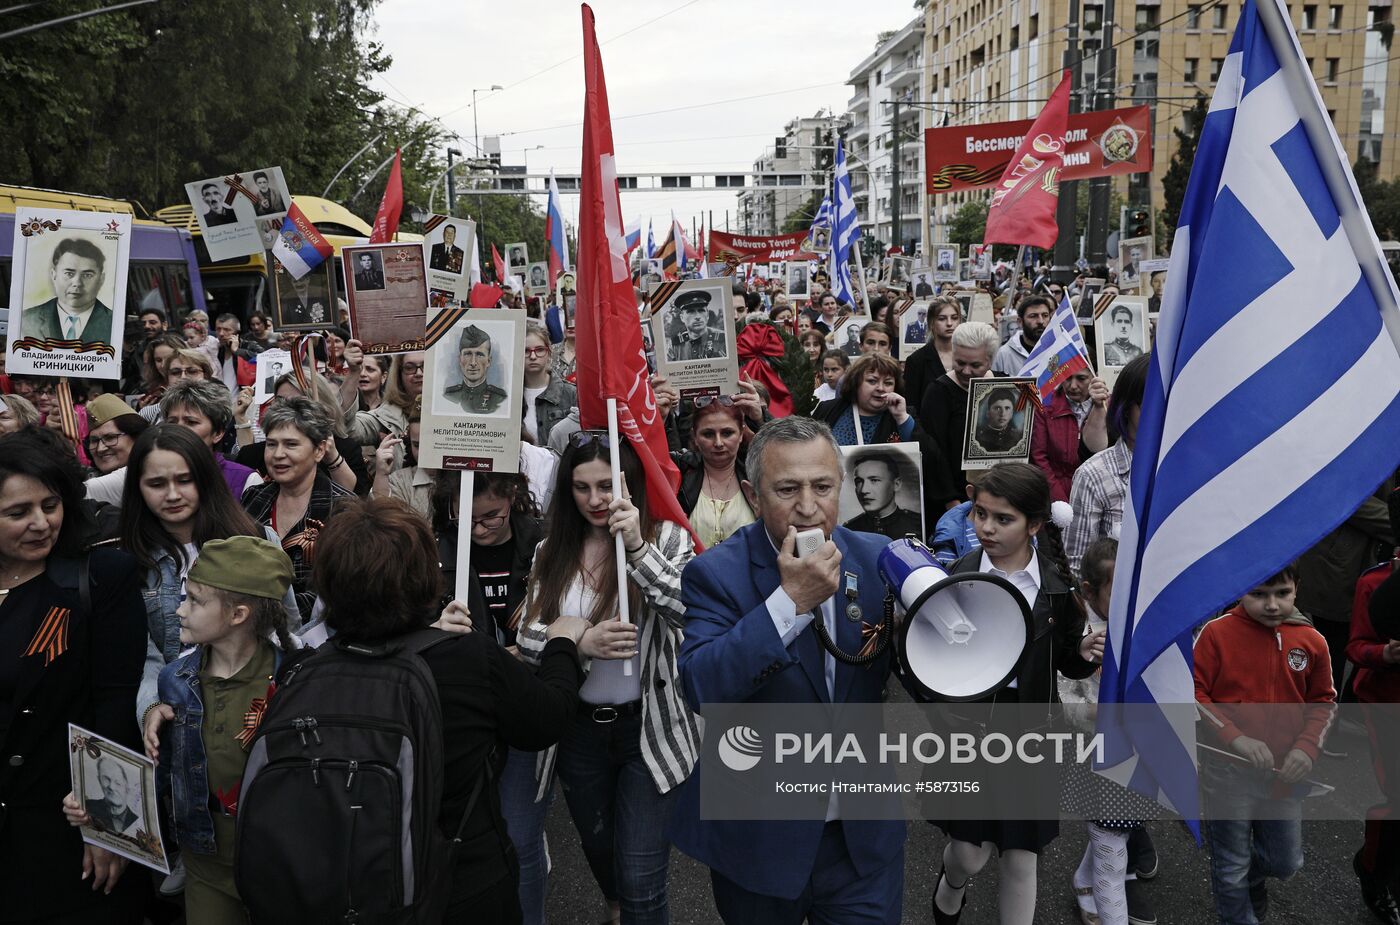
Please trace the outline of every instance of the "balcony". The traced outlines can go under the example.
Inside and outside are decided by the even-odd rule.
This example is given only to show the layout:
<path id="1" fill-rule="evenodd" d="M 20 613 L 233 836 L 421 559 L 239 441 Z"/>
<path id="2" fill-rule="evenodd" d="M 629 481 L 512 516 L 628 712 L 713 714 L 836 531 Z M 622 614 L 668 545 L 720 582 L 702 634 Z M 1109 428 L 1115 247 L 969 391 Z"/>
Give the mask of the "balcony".
<path id="1" fill-rule="evenodd" d="M 851 125 L 846 136 L 848 142 L 854 143 L 861 139 L 867 139 L 869 136 L 869 123 L 863 117 L 852 121 Z"/>
<path id="2" fill-rule="evenodd" d="M 848 110 L 863 109 L 868 105 L 869 99 L 869 95 L 866 87 L 860 87 L 848 102 Z"/>
<path id="3" fill-rule="evenodd" d="M 922 74 L 922 62 L 914 61 L 900 64 L 888 76 L 886 83 L 892 93 L 896 93 L 900 90 L 906 88 L 917 88 Z"/>

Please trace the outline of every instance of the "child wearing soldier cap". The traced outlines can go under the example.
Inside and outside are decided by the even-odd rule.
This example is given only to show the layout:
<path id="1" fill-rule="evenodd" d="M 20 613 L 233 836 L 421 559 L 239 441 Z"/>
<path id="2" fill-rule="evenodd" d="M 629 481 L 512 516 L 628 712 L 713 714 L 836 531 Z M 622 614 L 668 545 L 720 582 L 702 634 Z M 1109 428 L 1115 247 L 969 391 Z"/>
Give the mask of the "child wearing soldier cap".
<path id="1" fill-rule="evenodd" d="M 187 576 L 185 599 L 178 609 L 181 643 L 196 647 L 163 668 L 158 685 L 161 702 L 174 708 L 174 720 L 160 742 L 159 732 L 146 736 L 146 753 L 159 763 L 159 788 L 173 800 L 174 833 L 186 867 L 186 917 L 189 922 L 245 925 L 248 919 L 234 883 L 235 819 L 247 749 L 276 686 L 271 682 L 285 653 L 294 649 L 282 600 L 293 579 L 292 562 L 276 543 L 243 535 L 206 542 Z M 70 823 L 83 824 L 80 805 L 64 801 Z"/>

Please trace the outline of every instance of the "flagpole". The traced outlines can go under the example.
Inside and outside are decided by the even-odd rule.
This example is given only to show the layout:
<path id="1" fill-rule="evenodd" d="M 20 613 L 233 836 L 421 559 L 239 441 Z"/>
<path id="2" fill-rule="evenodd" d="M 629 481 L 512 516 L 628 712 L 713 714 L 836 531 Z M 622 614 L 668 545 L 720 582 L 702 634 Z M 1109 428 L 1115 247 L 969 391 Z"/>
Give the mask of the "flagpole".
<path id="1" fill-rule="evenodd" d="M 611 470 L 614 497 L 618 497 L 625 486 L 620 464 L 621 450 L 618 425 L 617 400 L 610 396 L 607 401 L 608 430 L 609 434 Z M 625 543 L 621 531 L 614 536 L 618 591 L 617 595 L 619 618 L 623 624 L 631 623 L 629 610 Z M 624 676 L 630 677 L 633 673 L 631 659 L 623 661 Z"/>
<path id="2" fill-rule="evenodd" d="M 1021 270 L 1026 249 L 1026 245 L 1021 243 L 1018 247 L 1012 274 L 1008 291 L 1008 308 L 1014 302 L 1017 292 L 1017 288 L 1021 274 Z"/>
<path id="3" fill-rule="evenodd" d="M 1260 0 L 1256 5 L 1261 23 L 1272 45 L 1290 95 L 1313 148 L 1318 154 L 1317 163 L 1337 208 L 1351 248 L 1381 310 L 1382 321 L 1396 346 L 1400 350 L 1400 313 L 1394 310 L 1397 297 L 1396 286 L 1380 259 L 1377 239 L 1358 203 L 1359 195 L 1342 166 L 1342 155 L 1332 128 L 1318 104 L 1316 89 L 1311 77 L 1302 67 L 1289 23 L 1283 16 L 1275 0 Z M 1325 156 L 1323 152 L 1336 153 L 1336 158 Z"/>
<path id="4" fill-rule="evenodd" d="M 455 594 L 455 599 L 465 604 L 469 600 L 470 586 L 470 572 L 472 513 L 474 490 L 474 471 L 464 470 L 461 474 L 459 494 Z"/>
<path id="5" fill-rule="evenodd" d="M 864 270 L 862 257 L 858 243 L 854 248 L 861 292 L 864 303 L 864 314 L 870 315 L 871 310 L 870 305 L 871 305 L 866 284 L 866 276 Z M 843 257 L 838 259 L 846 259 Z"/>

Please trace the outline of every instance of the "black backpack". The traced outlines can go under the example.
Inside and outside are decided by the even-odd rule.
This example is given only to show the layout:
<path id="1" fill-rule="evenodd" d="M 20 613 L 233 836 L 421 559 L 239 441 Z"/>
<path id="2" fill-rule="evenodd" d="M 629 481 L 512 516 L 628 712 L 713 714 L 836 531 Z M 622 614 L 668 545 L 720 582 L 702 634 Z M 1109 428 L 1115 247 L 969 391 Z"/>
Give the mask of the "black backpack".
<path id="1" fill-rule="evenodd" d="M 444 763 L 440 702 L 434 678 L 419 654 L 452 636 L 440 630 L 422 629 L 378 648 L 330 641 L 286 671 L 253 740 L 242 781 L 237 813 L 235 881 L 253 923 L 441 923 L 450 897 L 453 852 L 490 772 L 490 758 L 474 785 L 455 838 L 449 839 L 439 829 Z"/>

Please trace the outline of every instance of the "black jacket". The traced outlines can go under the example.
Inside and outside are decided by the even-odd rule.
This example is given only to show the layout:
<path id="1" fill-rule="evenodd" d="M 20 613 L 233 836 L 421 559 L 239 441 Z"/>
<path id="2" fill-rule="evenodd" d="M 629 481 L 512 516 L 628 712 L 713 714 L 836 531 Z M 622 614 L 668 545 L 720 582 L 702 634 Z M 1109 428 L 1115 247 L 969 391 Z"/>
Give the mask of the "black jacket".
<path id="1" fill-rule="evenodd" d="M 679 502 L 688 517 L 697 505 L 704 478 L 704 464 L 698 453 L 692 450 L 682 454 L 677 454 L 675 458 L 681 471 L 681 482 L 677 493 Z M 735 460 L 735 472 L 739 480 L 747 480 L 743 449 Z"/>
<path id="2" fill-rule="evenodd" d="M 923 424 L 921 402 L 928 385 L 950 371 L 944 368 L 935 344 L 931 341 L 912 352 L 905 361 L 903 376 L 903 394 L 906 399 L 910 412 Z"/>
<path id="3" fill-rule="evenodd" d="M 59 810 L 62 799 L 71 789 L 67 726 L 71 722 L 139 751 L 140 746 L 135 707 L 147 643 L 146 616 L 140 590 L 141 571 L 129 554 L 113 549 L 95 549 L 89 553 L 89 610 L 81 601 L 79 560 L 51 558 L 41 578 L 40 606 L 0 615 L 0 619 L 31 622 L 36 632 L 52 608 L 68 608 L 66 647 L 48 662 L 43 654 L 23 655 L 24 650 L 0 653 L 15 666 L 13 699 L 0 702 L 0 838 L 0 898 L 0 921 L 37 915 L 90 916 L 92 921 L 105 921 L 98 910 L 111 908 L 140 884 L 141 870 L 131 867 L 112 896 L 105 899 L 80 880 L 83 850 L 80 830 L 69 826 Z M 34 634 L 25 626 L 20 646 L 27 647 Z"/>
<path id="4" fill-rule="evenodd" d="M 958 384 L 950 373 L 945 373 L 927 386 L 919 402 L 919 411 L 916 418 L 940 451 L 941 466 L 925 484 L 925 503 L 930 512 L 941 514 L 948 501 L 962 502 L 965 498 L 966 477 L 962 467 L 962 452 L 966 423 L 969 392 Z"/>
<path id="5" fill-rule="evenodd" d="M 536 549 L 543 535 L 542 523 L 534 518 L 513 511 L 510 515 L 513 555 L 509 579 L 512 596 L 523 600 Z M 498 641 L 502 639 L 501 629 L 491 617 L 477 571 L 473 565 L 467 603 L 474 629 Z M 439 557 L 445 580 L 447 599 L 453 598 L 456 583 L 457 535 L 451 530 L 438 533 Z"/>

